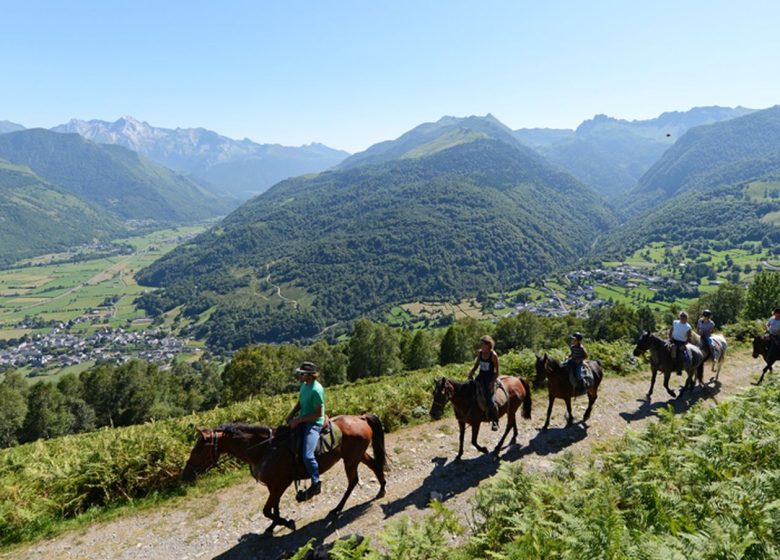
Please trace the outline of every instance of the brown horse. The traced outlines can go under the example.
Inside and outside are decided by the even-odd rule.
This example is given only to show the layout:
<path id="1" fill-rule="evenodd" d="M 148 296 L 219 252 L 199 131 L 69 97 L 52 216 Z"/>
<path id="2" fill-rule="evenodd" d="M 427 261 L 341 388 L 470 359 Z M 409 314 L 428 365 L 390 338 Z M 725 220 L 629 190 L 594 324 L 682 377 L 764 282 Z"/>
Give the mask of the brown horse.
<path id="1" fill-rule="evenodd" d="M 214 429 L 197 428 L 200 436 L 192 450 L 182 475 L 184 482 L 192 482 L 200 474 L 215 466 L 221 454 L 230 455 L 248 464 L 255 479 L 268 487 L 269 495 L 262 512 L 272 521 L 265 533 L 271 534 L 276 525 L 280 524 L 295 531 L 295 521 L 279 516 L 279 504 L 281 496 L 294 481 L 308 478 L 303 462 L 294 455 L 292 441 L 292 430 L 286 426 L 275 428 L 260 425 L 228 424 Z M 320 472 L 324 473 L 343 459 L 348 483 L 346 491 L 340 502 L 328 515 L 329 520 L 335 519 L 341 512 L 348 498 L 358 482 L 358 465 L 362 462 L 374 472 L 381 486 L 375 500 L 384 496 L 386 482 L 384 474 L 387 462 L 384 441 L 384 431 L 379 418 L 372 413 L 359 416 L 336 416 L 329 420 L 342 431 L 342 440 L 333 450 L 318 457 Z M 366 453 L 369 445 L 373 445 L 373 458 Z"/>
<path id="2" fill-rule="evenodd" d="M 547 379 L 548 397 L 548 404 L 546 420 L 542 428 L 543 432 L 548 428 L 552 409 L 556 398 L 564 399 L 568 414 L 567 427 L 573 424 L 573 416 L 571 406 L 571 399 L 586 392 L 588 396 L 588 406 L 583 417 L 583 421 L 587 421 L 590 417 L 593 406 L 598 397 L 598 388 L 603 377 L 602 367 L 599 361 L 587 361 L 594 378 L 593 384 L 584 392 L 577 392 L 571 383 L 568 369 L 555 359 L 544 353 L 544 357 L 536 357 L 536 375 L 535 384 L 540 387 Z"/>
<path id="3" fill-rule="evenodd" d="M 429 415 L 435 420 L 439 419 L 443 414 L 444 408 L 448 401 L 452 402 L 459 428 L 459 450 L 455 460 L 462 458 L 465 428 L 467 423 L 471 425 L 472 431 L 471 444 L 482 453 L 488 453 L 488 449 L 478 444 L 477 439 L 481 423 L 490 421 L 486 413 L 482 411 L 476 403 L 476 385 L 474 381 L 459 382 L 442 377 L 436 380 L 433 395 L 433 401 Z M 506 414 L 508 419 L 506 429 L 493 453 L 497 456 L 510 429 L 514 432 L 509 445 L 515 445 L 518 433 L 516 419 L 516 412 L 522 402 L 522 418 L 531 419 L 531 393 L 527 382 L 520 378 L 508 376 L 502 376 L 498 378 L 507 392 L 508 398 L 498 409 L 498 418 Z"/>
<path id="4" fill-rule="evenodd" d="M 761 384 L 767 371 L 772 372 L 774 362 L 780 359 L 780 349 L 770 340 L 765 339 L 763 336 L 756 336 L 753 340 L 753 358 L 763 357 L 766 364 L 762 371 L 761 375 L 756 385 Z"/>

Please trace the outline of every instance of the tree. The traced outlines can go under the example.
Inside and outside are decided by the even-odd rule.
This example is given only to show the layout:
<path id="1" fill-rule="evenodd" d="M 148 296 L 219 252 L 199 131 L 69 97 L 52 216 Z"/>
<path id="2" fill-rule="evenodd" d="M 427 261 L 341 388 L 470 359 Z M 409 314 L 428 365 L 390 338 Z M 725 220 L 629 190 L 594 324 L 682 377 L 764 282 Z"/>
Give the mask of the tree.
<path id="1" fill-rule="evenodd" d="M 415 334 L 409 346 L 408 351 L 405 356 L 404 365 L 406 370 L 417 370 L 432 367 L 436 362 L 436 353 L 433 346 L 432 336 L 425 331 L 419 330 Z"/>
<path id="2" fill-rule="evenodd" d="M 228 403 L 244 400 L 252 396 L 260 394 L 271 395 L 286 391 L 294 390 L 297 386 L 297 381 L 293 374 L 293 370 L 300 364 L 300 353 L 296 347 L 289 345 L 260 345 L 252 347 L 248 346 L 240 349 L 226 366 L 222 375 L 223 390 L 222 388 L 223 402 Z"/>
<path id="3" fill-rule="evenodd" d="M 744 314 L 746 319 L 764 319 L 770 315 L 772 309 L 780 304 L 780 273 L 765 270 L 756 274 L 751 284 L 748 288 L 745 297 L 745 303 Z"/>
<path id="4" fill-rule="evenodd" d="M 20 440 L 24 442 L 34 441 L 41 438 L 49 438 L 68 434 L 73 424 L 73 417 L 69 410 L 64 396 L 54 384 L 43 382 L 39 382 L 32 386 L 28 395 L 27 413 L 22 427 Z"/>
<path id="5" fill-rule="evenodd" d="M 591 310 L 585 322 L 585 327 L 589 337 L 602 340 L 613 341 L 623 338 L 634 339 L 641 331 L 637 315 L 633 309 L 620 302 L 610 306 L 604 306 Z"/>
<path id="6" fill-rule="evenodd" d="M 376 324 L 366 319 L 360 319 L 355 324 L 347 349 L 348 362 L 347 373 L 350 380 L 371 376 L 379 376 L 394 372 L 400 371 L 402 364 L 400 358 L 399 336 L 395 331 L 386 325 Z"/>
<path id="7" fill-rule="evenodd" d="M 497 351 L 504 353 L 514 349 L 533 348 L 537 346 L 539 341 L 541 320 L 534 314 L 528 311 L 522 311 L 517 316 L 504 318 L 500 319 L 496 325 L 494 333 Z"/>
<path id="8" fill-rule="evenodd" d="M 477 320 L 470 318 L 466 318 L 453 323 L 446 332 L 440 346 L 439 363 L 445 365 L 451 363 L 465 363 L 473 360 L 479 347 L 479 340 L 484 331 Z"/>
<path id="9" fill-rule="evenodd" d="M 745 298 L 745 291 L 740 285 L 731 283 L 724 283 L 715 291 L 705 295 L 700 298 L 690 306 L 690 313 L 692 317 L 698 317 L 704 309 L 710 309 L 713 313 L 713 319 L 718 326 L 721 326 L 736 321 L 742 310 Z"/>
<path id="10" fill-rule="evenodd" d="M 0 448 L 9 447 L 15 445 L 19 442 L 19 437 L 27 412 L 27 400 L 23 391 L 16 382 L 17 375 L 21 381 L 21 376 L 13 372 L 7 372 L 2 382 L 0 382 L 0 414 Z M 14 377 L 10 382 L 9 377 Z"/>
<path id="11" fill-rule="evenodd" d="M 648 332 L 654 332 L 656 328 L 656 319 L 652 310 L 647 306 L 642 306 L 637 312 L 638 329 L 639 328 L 641 332 L 647 331 Z"/>

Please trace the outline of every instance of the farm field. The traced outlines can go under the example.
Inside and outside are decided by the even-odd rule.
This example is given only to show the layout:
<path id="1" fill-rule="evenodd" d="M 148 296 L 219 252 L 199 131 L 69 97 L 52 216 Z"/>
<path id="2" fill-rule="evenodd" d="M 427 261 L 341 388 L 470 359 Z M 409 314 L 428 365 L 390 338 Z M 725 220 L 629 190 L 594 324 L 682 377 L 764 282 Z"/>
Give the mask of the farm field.
<path id="1" fill-rule="evenodd" d="M 204 230 L 206 226 L 193 226 L 158 231 L 145 236 L 116 240 L 116 242 L 133 247 L 133 252 L 125 255 L 75 262 L 44 264 L 33 264 L 47 262 L 43 257 L 26 262 L 24 266 L 0 271 L 0 335 L 9 338 L 20 330 L 13 327 L 24 321 L 25 317 L 36 317 L 40 322 L 65 321 L 82 316 L 98 316 L 102 323 L 115 327 L 126 327 L 135 319 L 144 317 L 143 312 L 134 310 L 133 299 L 145 290 L 134 281 L 134 273 L 171 250 L 183 240 Z M 106 298 L 117 298 L 115 302 L 104 306 Z"/>

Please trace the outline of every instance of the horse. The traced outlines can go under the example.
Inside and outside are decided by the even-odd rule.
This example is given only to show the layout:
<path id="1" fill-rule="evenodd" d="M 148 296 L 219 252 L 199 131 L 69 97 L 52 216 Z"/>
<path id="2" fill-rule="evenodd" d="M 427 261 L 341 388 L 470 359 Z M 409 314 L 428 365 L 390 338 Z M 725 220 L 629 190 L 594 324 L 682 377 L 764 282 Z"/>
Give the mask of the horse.
<path id="1" fill-rule="evenodd" d="M 546 420 L 541 431 L 547 430 L 554 402 L 557 397 L 563 399 L 566 405 L 568 416 L 567 427 L 573 424 L 573 416 L 571 406 L 571 399 L 579 394 L 572 385 L 569 374 L 569 369 L 563 365 L 557 360 L 544 353 L 543 357 L 536 357 L 536 372 L 535 385 L 541 388 L 546 378 L 548 393 L 548 404 Z M 588 406 L 583 417 L 583 421 L 587 421 L 590 417 L 593 406 L 598 397 L 598 388 L 603 378 L 603 370 L 599 361 L 588 360 L 587 363 L 594 376 L 593 384 L 585 391 L 588 396 Z"/>
<path id="2" fill-rule="evenodd" d="M 269 495 L 262 511 L 272 522 L 265 532 L 270 535 L 278 524 L 294 531 L 296 527 L 294 520 L 281 517 L 279 513 L 279 502 L 286 489 L 295 481 L 307 479 L 308 475 L 301 459 L 293 452 L 293 430 L 286 426 L 274 427 L 234 423 L 223 425 L 214 429 L 196 428 L 199 435 L 182 474 L 183 482 L 194 482 L 197 476 L 215 466 L 222 454 L 230 455 L 248 464 L 255 479 L 267 487 Z M 361 416 L 341 415 L 329 419 L 342 431 L 342 439 L 334 449 L 317 457 L 321 474 L 343 460 L 348 483 L 346 491 L 340 502 L 327 516 L 328 521 L 334 520 L 341 512 L 348 498 L 358 482 L 358 465 L 362 463 L 369 467 L 377 477 L 381 488 L 374 499 L 384 498 L 386 482 L 384 474 L 387 464 L 383 425 L 375 414 L 368 413 Z M 372 445 L 373 457 L 367 454 L 368 445 Z"/>
<path id="3" fill-rule="evenodd" d="M 780 360 L 780 348 L 770 340 L 766 340 L 763 336 L 756 336 L 753 340 L 753 357 L 754 359 L 762 356 L 766 364 L 757 383 L 757 385 L 761 384 L 767 371 L 772 372 L 773 368 L 772 367 L 775 361 Z"/>
<path id="4" fill-rule="evenodd" d="M 471 444 L 482 453 L 489 453 L 488 449 L 478 444 L 477 440 L 481 423 L 489 421 L 487 414 L 480 409 L 476 402 L 476 382 L 472 381 L 464 382 L 459 382 L 443 377 L 435 380 L 432 405 L 430 411 L 430 417 L 437 421 L 443 414 L 444 408 L 448 401 L 452 402 L 459 428 L 459 450 L 455 460 L 460 460 L 463 453 L 465 427 L 467 423 L 471 426 Z M 516 418 L 516 411 L 522 405 L 522 417 L 530 420 L 532 405 L 530 387 L 524 379 L 510 376 L 500 376 L 499 380 L 505 389 L 508 397 L 505 402 L 498 407 L 498 417 L 506 415 L 508 419 L 506 428 L 499 442 L 492 453 L 497 456 L 509 431 L 514 430 L 509 445 L 516 444 L 518 434 Z M 502 389 L 496 389 L 497 394 Z"/>
<path id="5" fill-rule="evenodd" d="M 664 387 L 670 396 L 677 397 L 676 393 L 669 387 L 669 383 L 671 372 L 676 370 L 675 361 L 672 357 L 670 348 L 666 340 L 646 331 L 641 334 L 632 354 L 637 357 L 648 351 L 650 355 L 650 363 L 652 375 L 650 388 L 646 397 L 650 399 L 654 388 L 657 372 L 660 371 L 664 373 Z M 688 389 L 693 389 L 695 385 L 694 378 L 694 373 L 699 383 L 703 386 L 703 368 L 699 368 L 703 362 L 703 355 L 698 346 L 688 343 L 687 348 L 691 358 L 690 363 L 684 365 L 687 375 L 686 381 L 680 392 L 680 396 Z"/>
<path id="6" fill-rule="evenodd" d="M 715 334 L 711 335 L 711 339 L 719 346 L 720 350 L 717 361 L 712 355 L 711 348 L 702 342 L 702 338 L 697 333 L 692 333 L 692 342 L 698 346 L 702 352 L 703 356 L 703 363 L 699 366 L 700 370 L 697 373 L 697 377 L 703 379 L 703 371 L 705 362 L 710 358 L 712 361 L 712 370 L 715 374 L 714 380 L 718 380 L 721 368 L 725 360 L 726 352 L 728 345 L 725 337 L 719 334 Z"/>

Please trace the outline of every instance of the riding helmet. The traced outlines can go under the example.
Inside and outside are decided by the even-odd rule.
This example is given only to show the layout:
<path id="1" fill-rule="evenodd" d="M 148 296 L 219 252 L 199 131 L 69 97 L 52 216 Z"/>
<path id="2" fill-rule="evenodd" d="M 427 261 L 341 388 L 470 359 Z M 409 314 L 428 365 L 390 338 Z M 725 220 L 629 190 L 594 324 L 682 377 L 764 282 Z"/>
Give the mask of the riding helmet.
<path id="1" fill-rule="evenodd" d="M 702 315 L 706 317 L 710 317 L 712 314 L 711 310 L 707 309 L 705 309 L 704 311 L 703 309 Z"/>
<path id="2" fill-rule="evenodd" d="M 576 332 L 574 332 L 571 336 L 571 338 L 574 338 L 578 340 L 582 340 L 583 339 L 583 335 L 578 331 Z"/>

